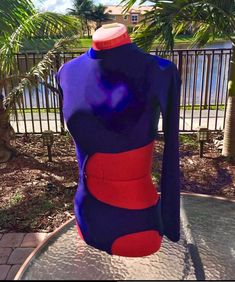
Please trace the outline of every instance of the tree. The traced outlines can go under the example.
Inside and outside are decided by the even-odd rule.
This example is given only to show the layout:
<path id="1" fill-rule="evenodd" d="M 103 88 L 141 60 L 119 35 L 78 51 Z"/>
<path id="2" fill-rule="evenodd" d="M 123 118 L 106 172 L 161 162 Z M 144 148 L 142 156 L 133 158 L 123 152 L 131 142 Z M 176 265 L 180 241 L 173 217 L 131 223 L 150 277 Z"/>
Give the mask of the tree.
<path id="1" fill-rule="evenodd" d="M 77 16 L 81 20 L 83 35 L 84 36 L 85 32 L 86 30 L 89 38 L 90 35 L 90 28 L 89 23 L 92 19 L 93 8 L 93 4 L 92 0 L 74 0 L 73 3 L 73 9 L 67 9 L 69 15 Z"/>
<path id="2" fill-rule="evenodd" d="M 0 48 L 0 69 L 1 73 L 0 80 L 0 163 L 8 161 L 16 152 L 10 143 L 11 138 L 14 133 L 14 131 L 10 124 L 9 119 L 10 114 L 13 109 L 16 101 L 20 107 L 24 86 L 29 85 L 37 85 L 39 78 L 44 80 L 46 84 L 46 75 L 52 63 L 52 59 L 56 50 L 60 50 L 65 44 L 65 42 L 70 42 L 69 38 L 63 39 L 56 43 L 53 49 L 48 52 L 40 62 L 27 73 L 19 73 L 18 69 L 16 69 L 14 61 L 15 53 L 18 53 L 23 40 L 26 38 L 30 39 L 39 34 L 48 38 L 52 35 L 65 33 L 68 35 L 70 31 L 71 36 L 78 33 L 78 21 L 76 18 L 69 16 L 46 12 L 45 13 L 37 12 L 34 6 L 30 0 L 0 0 L 0 11 L 1 15 L 0 20 L 1 33 Z M 9 88 L 8 89 L 10 93 L 4 100 L 3 89 Z M 13 83 L 13 87 L 9 86 Z"/>
<path id="3" fill-rule="evenodd" d="M 235 158 L 235 38 L 231 36 L 233 35 L 235 30 L 235 0 L 178 0 L 170 1 L 152 0 L 153 5 L 153 9 L 147 13 L 145 18 L 134 35 L 133 39 L 138 45 L 146 50 L 150 49 L 152 44 L 155 39 L 159 39 L 162 46 L 168 49 L 173 49 L 176 35 L 185 30 L 189 30 L 192 26 L 195 32 L 191 46 L 196 46 L 200 47 L 220 36 L 226 37 L 228 39 L 232 42 L 232 56 L 230 64 L 230 70 L 228 86 L 228 99 L 227 106 L 222 155 L 232 158 Z M 122 0 L 121 3 L 125 5 L 125 10 L 128 10 L 137 0 Z M 140 5 L 147 1 L 140 1 Z"/>
<path id="4" fill-rule="evenodd" d="M 106 7 L 104 5 L 100 4 L 97 5 L 93 7 L 92 19 L 96 24 L 96 29 L 100 28 L 102 25 L 102 23 L 110 20 L 109 14 L 105 13 L 105 11 Z"/>
<path id="5" fill-rule="evenodd" d="M 94 5 L 92 0 L 84 0 L 86 1 L 80 0 L 74 0 L 73 5 L 74 9 L 68 9 L 68 14 L 79 17 L 82 23 L 82 27 L 83 33 L 84 36 L 86 29 L 89 37 L 90 35 L 90 26 L 94 21 L 96 24 L 96 28 L 97 30 L 100 26 L 101 28 L 102 23 L 107 21 L 110 20 L 109 14 L 104 12 L 106 8 L 103 4 Z"/>

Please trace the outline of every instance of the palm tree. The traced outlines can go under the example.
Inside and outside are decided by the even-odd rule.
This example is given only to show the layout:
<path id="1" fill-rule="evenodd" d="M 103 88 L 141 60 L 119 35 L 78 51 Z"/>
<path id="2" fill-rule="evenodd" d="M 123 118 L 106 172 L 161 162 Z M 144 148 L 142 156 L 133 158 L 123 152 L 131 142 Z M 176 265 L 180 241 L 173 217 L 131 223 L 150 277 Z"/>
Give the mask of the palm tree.
<path id="1" fill-rule="evenodd" d="M 228 97 L 224 135 L 224 139 L 222 155 L 231 158 L 235 158 L 235 38 L 231 36 L 233 35 L 235 30 L 235 0 L 178 0 L 170 1 L 152 0 L 153 8 L 152 10 L 146 13 L 145 17 L 140 26 L 134 34 L 133 39 L 138 45 L 148 51 L 155 39 L 159 39 L 162 46 L 168 49 L 173 49 L 176 35 L 184 31 L 194 27 L 195 32 L 191 46 L 203 46 L 217 37 L 224 36 L 232 42 L 232 56 L 230 64 L 230 70 L 228 88 Z M 129 9 L 137 0 L 122 0 L 121 3 L 125 5 L 124 11 Z M 143 0 L 139 2 L 142 4 L 147 1 Z"/>
<path id="2" fill-rule="evenodd" d="M 110 20 L 109 14 L 105 12 L 106 7 L 104 5 L 100 4 L 97 5 L 93 7 L 92 19 L 96 24 L 96 29 L 100 28 L 102 26 L 102 22 L 103 23 Z"/>
<path id="3" fill-rule="evenodd" d="M 92 0 L 74 0 L 73 3 L 73 9 L 67 9 L 69 15 L 77 16 L 81 21 L 82 26 L 83 36 L 84 36 L 86 30 L 88 34 L 88 38 L 90 35 L 90 28 L 89 23 L 92 19 L 93 8 L 93 4 Z"/>
<path id="4" fill-rule="evenodd" d="M 0 25 L 1 29 L 0 52 L 0 133 L 0 163 L 7 161 L 17 152 L 12 147 L 10 143 L 11 138 L 14 133 L 9 121 L 10 113 L 14 111 L 15 100 L 20 107 L 24 85 L 37 85 L 39 79 L 45 79 L 48 71 L 50 68 L 55 51 L 65 47 L 66 42 L 70 42 L 69 38 L 61 39 L 47 54 L 40 62 L 27 73 L 19 73 L 14 63 L 15 53 L 19 52 L 19 50 L 24 39 L 31 39 L 39 34 L 49 38 L 52 35 L 66 33 L 67 36 L 69 31 L 71 36 L 78 33 L 78 20 L 74 17 L 45 12 L 37 12 L 31 0 L 0 0 Z M 8 94 L 4 100 L 3 90 L 7 88 Z"/>

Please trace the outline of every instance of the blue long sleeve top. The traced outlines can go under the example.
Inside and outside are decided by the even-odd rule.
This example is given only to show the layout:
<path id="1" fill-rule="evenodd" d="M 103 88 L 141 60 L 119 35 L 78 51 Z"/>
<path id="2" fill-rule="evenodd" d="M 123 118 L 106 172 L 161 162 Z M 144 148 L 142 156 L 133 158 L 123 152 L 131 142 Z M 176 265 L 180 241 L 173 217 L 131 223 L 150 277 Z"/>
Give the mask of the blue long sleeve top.
<path id="1" fill-rule="evenodd" d="M 163 119 L 164 145 L 161 180 L 159 184 L 161 192 L 161 203 L 160 210 L 162 222 L 161 229 L 161 234 L 167 236 L 171 241 L 176 242 L 180 239 L 180 189 L 179 166 L 179 112 L 181 79 L 176 66 L 173 62 L 144 52 L 134 43 L 130 43 L 111 49 L 98 51 L 91 48 L 84 54 L 64 64 L 59 70 L 56 77 L 63 100 L 63 110 L 65 121 L 74 141 L 79 165 L 80 177 L 80 191 L 75 198 L 75 213 L 84 237 L 87 237 L 87 242 L 94 246 L 107 251 L 106 243 L 96 243 L 88 231 L 97 232 L 95 228 L 102 228 L 102 224 L 94 223 L 94 228 L 89 226 L 91 219 L 83 220 L 90 209 L 96 209 L 92 214 L 98 214 L 100 210 L 104 209 L 104 217 L 119 213 L 118 208 L 103 206 L 88 195 L 85 178 L 85 167 L 88 160 L 96 153 L 116 154 L 144 147 L 156 138 L 159 113 L 160 111 Z M 141 216 L 139 210 L 132 213 L 133 223 L 136 215 L 136 223 Z M 108 235 L 103 233 L 102 239 L 109 240 Z M 106 223 L 113 220 L 113 218 L 106 218 Z M 86 209 L 84 202 L 91 207 Z M 143 211 L 147 214 L 147 210 L 150 212 L 150 208 Z M 125 211 L 120 209 L 120 214 Z M 122 217 L 128 218 L 127 214 Z"/>

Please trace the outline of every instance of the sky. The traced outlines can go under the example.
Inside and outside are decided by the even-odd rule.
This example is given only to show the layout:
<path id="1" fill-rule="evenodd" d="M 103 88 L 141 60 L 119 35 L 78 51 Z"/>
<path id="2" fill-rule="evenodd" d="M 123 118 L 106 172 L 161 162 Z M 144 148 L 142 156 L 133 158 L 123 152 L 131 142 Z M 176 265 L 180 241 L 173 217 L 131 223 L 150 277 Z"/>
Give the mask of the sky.
<path id="1" fill-rule="evenodd" d="M 72 8 L 72 6 L 73 0 L 33 0 L 34 3 L 36 7 L 43 11 L 49 11 L 61 13 L 65 13 L 67 12 L 66 9 L 68 8 Z M 120 3 L 120 0 L 94 0 L 93 2 L 97 4 L 100 3 L 104 4 L 105 5 L 115 5 Z"/>

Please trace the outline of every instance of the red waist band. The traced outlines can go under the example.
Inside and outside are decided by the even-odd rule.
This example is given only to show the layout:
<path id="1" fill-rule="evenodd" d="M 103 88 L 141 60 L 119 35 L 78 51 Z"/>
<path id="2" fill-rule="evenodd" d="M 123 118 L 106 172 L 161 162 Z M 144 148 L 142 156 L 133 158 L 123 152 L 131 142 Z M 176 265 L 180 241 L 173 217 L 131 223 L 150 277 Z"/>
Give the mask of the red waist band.
<path id="1" fill-rule="evenodd" d="M 153 185 L 151 177 L 152 159 L 154 145 L 154 141 L 149 144 L 140 148 L 124 152 L 112 154 L 110 153 L 96 153 L 89 158 L 86 164 L 85 170 L 87 187 L 89 191 L 94 197 L 103 202 L 118 207 L 132 209 L 142 209 L 147 208 L 156 204 L 159 197 L 155 185 Z"/>

